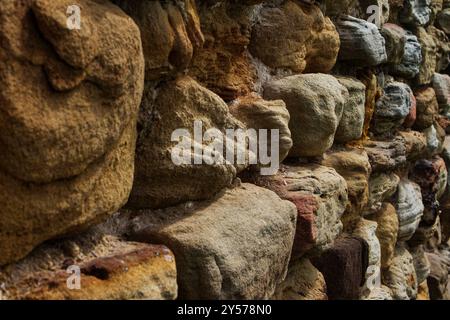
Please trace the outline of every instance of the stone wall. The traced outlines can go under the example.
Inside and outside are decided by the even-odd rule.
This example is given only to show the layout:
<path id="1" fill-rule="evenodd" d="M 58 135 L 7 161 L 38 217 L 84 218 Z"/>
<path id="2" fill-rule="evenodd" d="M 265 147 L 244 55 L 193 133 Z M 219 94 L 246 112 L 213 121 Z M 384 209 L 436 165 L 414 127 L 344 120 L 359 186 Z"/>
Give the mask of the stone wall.
<path id="1" fill-rule="evenodd" d="M 328 299 L 407 300 L 450 299 L 450 192 L 447 167 L 450 163 L 450 0 L 249 0 L 245 1 L 187 0 L 26 0 L 0 2 L 0 285 L 0 299 L 255 299 L 324 300 Z M 251 162 L 256 155 L 249 140 L 234 143 L 232 159 L 225 159 L 206 141 L 196 139 L 195 123 L 202 121 L 202 129 L 223 134 L 226 142 L 236 142 L 226 131 L 255 129 L 260 140 L 264 129 L 279 132 L 268 141 L 272 156 L 277 153 L 276 172 L 264 175 L 265 164 Z M 190 148 L 175 149 L 174 131 L 181 129 Z M 68 28 L 73 4 L 79 7 L 80 28 Z M 177 164 L 173 158 L 174 149 L 197 162 Z M 234 155 L 245 154 L 239 163 Z"/>

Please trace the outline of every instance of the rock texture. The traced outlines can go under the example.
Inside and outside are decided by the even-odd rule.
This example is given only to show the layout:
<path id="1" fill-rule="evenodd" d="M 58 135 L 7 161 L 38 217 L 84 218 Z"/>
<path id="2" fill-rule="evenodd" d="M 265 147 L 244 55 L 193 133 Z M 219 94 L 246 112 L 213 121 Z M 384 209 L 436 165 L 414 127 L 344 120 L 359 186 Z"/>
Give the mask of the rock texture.
<path id="1" fill-rule="evenodd" d="M 339 36 L 334 25 L 329 18 L 325 17 L 317 6 L 295 1 L 287 1 L 276 7 L 268 5 L 261 8 L 256 24 L 252 30 L 252 35 L 249 47 L 251 53 L 268 66 L 279 69 L 287 69 L 299 73 L 321 72 L 326 74 L 333 68 L 336 61 L 340 45 Z M 282 33 L 285 37 L 279 37 Z"/>
<path id="2" fill-rule="evenodd" d="M 414 93 L 416 98 L 417 116 L 414 126 L 415 129 L 420 130 L 425 129 L 433 125 L 434 122 L 439 111 L 439 108 L 434 89 L 431 87 L 417 89 Z"/>
<path id="3" fill-rule="evenodd" d="M 404 179 L 399 182 L 397 196 L 397 207 L 396 207 L 399 223 L 398 241 L 404 241 L 409 240 L 415 232 L 420 222 L 424 209 L 420 187 L 420 186 L 413 182 Z"/>
<path id="4" fill-rule="evenodd" d="M 196 203 L 187 208 L 183 205 L 163 210 L 153 212 L 136 219 L 131 238 L 140 241 L 161 243 L 172 249 L 176 257 L 179 289 L 178 294 L 181 299 L 259 299 L 270 298 L 275 292 L 276 287 L 285 277 L 291 253 L 295 230 L 296 216 L 295 206 L 289 202 L 281 200 L 273 192 L 248 184 L 244 184 L 231 190 L 224 191 L 213 200 L 203 203 Z"/>
<path id="5" fill-rule="evenodd" d="M 118 7 L 105 2 L 96 3 L 88 6 L 84 14 L 85 28 L 76 33 L 69 33 L 66 28 L 66 16 L 57 13 L 66 11 L 66 1 L 42 1 L 27 1 L 21 5 L 9 3 L 0 3 L 0 37 L 3 44 L 0 50 L 0 96 L 2 112 L 0 118 L 0 145 L 3 155 L 0 161 L 0 202 L 2 206 L 0 217 L 0 265 L 22 258 L 41 242 L 93 223 L 118 210 L 127 200 L 133 180 L 133 162 L 136 134 L 136 117 L 143 87 L 144 66 L 138 28 Z M 97 21 L 96 16 L 106 10 L 112 12 L 111 19 Z"/>
<path id="6" fill-rule="evenodd" d="M 364 66 L 374 66 L 386 62 L 387 58 L 384 39 L 375 25 L 364 20 L 349 16 L 342 16 L 336 23 L 336 27 L 339 33 L 341 44 L 338 59 L 342 61 L 351 61 L 352 63 Z"/>
<path id="7" fill-rule="evenodd" d="M 333 76 L 322 74 L 306 74 L 287 77 L 267 84 L 264 90 L 264 97 L 267 99 L 281 99 L 285 102 L 291 116 L 290 125 L 293 142 L 293 146 L 289 154 L 291 156 L 299 156 L 308 157 L 319 156 L 332 146 L 336 132 L 342 117 L 344 105 L 349 97 L 348 90 L 337 81 Z"/>

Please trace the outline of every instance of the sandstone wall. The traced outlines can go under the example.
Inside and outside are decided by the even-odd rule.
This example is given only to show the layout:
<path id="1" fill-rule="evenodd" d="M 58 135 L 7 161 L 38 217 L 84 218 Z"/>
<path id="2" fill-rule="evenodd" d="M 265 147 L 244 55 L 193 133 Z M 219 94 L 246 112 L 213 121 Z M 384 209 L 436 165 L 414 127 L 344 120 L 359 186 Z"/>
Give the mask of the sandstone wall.
<path id="1" fill-rule="evenodd" d="M 450 192 L 448 174 L 450 155 L 450 0 L 253 0 L 249 1 L 183 0 L 26 0 L 0 2 L 0 299 L 255 299 L 324 300 L 328 299 L 407 300 L 450 299 Z M 278 153 L 277 171 L 265 175 L 266 164 L 251 162 L 257 155 L 249 141 L 236 142 L 230 160 L 211 149 L 210 142 L 196 139 L 195 123 L 201 122 L 202 130 L 224 134 L 224 143 L 237 141 L 226 131 L 254 129 L 262 140 L 262 129 L 278 130 L 279 136 L 268 138 L 268 149 Z M 68 28 L 72 4 L 80 8 L 80 28 Z M 193 147 L 178 150 L 172 133 L 183 128 L 183 141 Z M 195 161 L 179 164 L 174 161 L 173 150 Z M 239 163 L 237 154 L 246 155 Z"/>

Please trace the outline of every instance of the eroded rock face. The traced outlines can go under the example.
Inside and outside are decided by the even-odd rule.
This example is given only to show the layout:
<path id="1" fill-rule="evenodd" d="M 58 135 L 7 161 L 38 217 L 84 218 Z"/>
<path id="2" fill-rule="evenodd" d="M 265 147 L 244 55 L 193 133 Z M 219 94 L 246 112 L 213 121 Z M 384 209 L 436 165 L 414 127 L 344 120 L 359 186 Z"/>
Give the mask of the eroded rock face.
<path id="1" fill-rule="evenodd" d="M 422 283 L 427 280 L 428 277 L 430 273 L 430 263 L 425 252 L 423 245 L 420 245 L 415 247 L 411 247 L 409 250 L 413 258 L 414 267 L 416 272 L 417 280 L 419 284 Z"/>
<path id="2" fill-rule="evenodd" d="M 400 22 L 406 25 L 413 26 L 424 26 L 430 21 L 431 7 L 430 9 L 431 0 L 405 0 L 402 9 L 400 12 L 399 17 Z"/>
<path id="3" fill-rule="evenodd" d="M 436 61 L 436 71 L 438 72 L 445 69 L 449 66 L 450 60 L 450 50 L 449 39 L 445 33 L 441 30 L 433 26 L 429 26 L 426 31 L 432 36 L 437 48 Z"/>
<path id="4" fill-rule="evenodd" d="M 181 0 L 182 6 L 177 5 L 176 1 L 169 1 L 163 4 L 161 1 L 117 0 L 112 1 L 119 5 L 138 25 L 141 32 L 141 36 L 144 53 L 146 69 L 146 81 L 159 80 L 171 76 L 183 71 L 189 66 L 194 53 L 202 47 L 204 42 L 204 37 L 200 28 L 200 23 L 196 5 L 194 0 Z"/>
<path id="5" fill-rule="evenodd" d="M 398 82 L 394 82 L 387 84 L 384 88 L 384 95 L 377 101 L 373 120 L 372 131 L 378 134 L 389 132 L 403 124 L 403 123 L 410 112 L 412 104 L 411 97 L 411 88 L 406 84 Z"/>
<path id="6" fill-rule="evenodd" d="M 295 233 L 296 213 L 295 206 L 288 201 L 281 200 L 274 192 L 249 184 L 242 185 L 223 192 L 211 201 L 194 203 L 190 206 L 183 205 L 158 211 L 150 212 L 135 219 L 131 238 L 141 241 L 162 243 L 171 249 L 176 257 L 180 299 L 268 299 L 274 295 L 276 287 L 285 279 Z"/>
<path id="7" fill-rule="evenodd" d="M 441 256 L 436 253 L 426 253 L 428 259 L 430 263 L 430 274 L 427 280 L 428 285 L 431 299 L 438 300 L 449 299 L 447 290 L 449 270 L 447 264 Z"/>
<path id="8" fill-rule="evenodd" d="M 257 22 L 253 28 L 249 49 L 251 53 L 269 67 L 283 69 L 288 69 L 298 73 L 320 72 L 327 73 L 332 69 L 336 61 L 340 45 L 339 36 L 334 25 L 328 17 L 324 17 L 319 7 L 307 3 L 287 1 L 278 6 L 268 5 L 262 7 L 258 14 Z M 285 35 L 280 38 L 280 34 Z"/>
<path id="9" fill-rule="evenodd" d="M 278 300 L 328 300 L 325 280 L 321 272 L 312 265 L 309 259 L 304 258 L 291 262 L 286 278 L 277 288 L 275 294 L 271 299 Z"/>
<path id="10" fill-rule="evenodd" d="M 416 299 L 418 284 L 413 262 L 413 258 L 406 248 L 402 246 L 398 246 L 395 251 L 391 266 L 387 269 L 383 271 L 383 283 L 391 289 L 394 299 L 405 300 Z"/>
<path id="11" fill-rule="evenodd" d="M 203 3 L 199 5 L 198 10 L 200 18 L 201 29 L 205 39 L 203 47 L 199 50 L 195 52 L 188 73 L 195 79 L 227 101 L 231 101 L 252 91 L 254 82 L 256 77 L 256 72 L 246 49 L 250 42 L 251 28 L 251 19 L 253 8 L 244 4 L 221 1 L 215 4 Z"/>
<path id="12" fill-rule="evenodd" d="M 364 20 L 349 16 L 341 16 L 336 22 L 336 27 L 339 33 L 341 44 L 338 59 L 342 61 L 351 61 L 351 63 L 363 66 L 374 66 L 386 62 L 387 58 L 384 39 L 375 25 Z"/>
<path id="13" fill-rule="evenodd" d="M 347 149 L 342 151 L 332 151 L 328 152 L 324 155 L 324 159 L 320 164 L 333 168 L 346 180 L 348 189 L 348 197 L 349 201 L 346 209 L 345 216 L 341 219 L 345 224 L 355 219 L 359 219 L 362 214 L 363 209 L 366 207 L 369 195 L 369 177 L 371 173 L 371 168 L 367 154 L 364 150 L 356 149 Z"/>
<path id="14" fill-rule="evenodd" d="M 423 88 L 415 89 L 414 93 L 416 98 L 417 116 L 416 120 L 414 124 L 414 129 L 419 130 L 425 129 L 433 125 L 439 111 L 439 108 L 434 89 L 431 87 L 427 87 Z"/>
<path id="15" fill-rule="evenodd" d="M 225 163 L 221 157 L 206 152 L 208 141 L 196 142 L 194 135 L 194 121 L 202 120 L 201 136 L 210 128 L 215 128 L 223 133 L 227 129 L 243 128 L 244 126 L 229 113 L 228 107 L 222 99 L 186 75 L 164 85 L 157 91 L 155 99 L 151 92 L 147 93 L 143 100 L 140 123 L 143 128 L 140 133 L 137 148 L 135 179 L 128 206 L 135 208 L 160 208 L 178 204 L 186 201 L 207 199 L 212 197 L 222 189 L 230 185 L 237 173 L 236 167 L 231 163 Z M 187 160 L 185 164 L 181 159 L 178 166 L 173 160 L 173 153 L 181 154 L 181 149 L 178 145 L 179 141 L 186 141 Z M 175 137 L 174 141 L 172 135 L 175 129 L 185 129 L 187 132 L 180 132 L 181 137 Z M 244 152 L 246 145 L 238 144 L 237 148 Z"/>
<path id="16" fill-rule="evenodd" d="M 372 168 L 372 172 L 391 171 L 398 167 L 402 165 L 406 162 L 406 149 L 405 144 L 403 139 L 397 137 L 391 141 L 380 141 L 372 140 L 364 142 L 364 148 L 368 155 L 370 163 Z"/>
<path id="17" fill-rule="evenodd" d="M 397 242 L 397 238 L 399 229 L 399 223 L 396 211 L 393 205 L 389 203 L 383 203 L 382 207 L 372 216 L 370 218 L 377 222 L 376 235 L 379 241 L 381 250 L 381 268 L 384 269 L 389 267 L 392 263 L 395 247 Z"/>
<path id="18" fill-rule="evenodd" d="M 450 76 L 445 74 L 434 73 L 432 84 L 435 91 L 437 100 L 442 114 L 448 115 L 450 110 Z"/>
<path id="19" fill-rule="evenodd" d="M 360 238 L 347 236 L 337 239 L 333 247 L 326 251 L 319 257 L 312 258 L 312 261 L 315 266 L 324 276 L 326 282 L 328 298 L 332 300 L 359 299 L 360 293 L 360 288 L 365 280 L 365 273 L 368 266 L 368 246 L 366 242 Z"/>
<path id="20" fill-rule="evenodd" d="M 424 208 L 422 201 L 420 186 L 415 183 L 405 179 L 402 179 L 398 186 L 397 200 L 396 207 L 399 223 L 398 241 L 405 241 L 410 240 L 417 228 L 423 214 Z"/>
<path id="21" fill-rule="evenodd" d="M 342 117 L 335 135 L 335 142 L 344 143 L 360 139 L 362 135 L 365 116 L 365 96 L 366 88 L 363 83 L 356 79 L 348 77 L 337 77 L 339 83 L 345 87 L 349 93 L 349 98 L 344 106 Z"/>
<path id="22" fill-rule="evenodd" d="M 387 57 L 387 63 L 395 65 L 401 64 L 405 53 L 406 37 L 406 31 L 401 27 L 397 25 L 390 23 L 385 23 L 380 31 L 385 40 L 385 44 Z"/>
<path id="23" fill-rule="evenodd" d="M 341 233 L 343 226 L 340 219 L 346 208 L 348 199 L 347 192 L 347 182 L 333 169 L 328 167 L 316 165 L 298 165 L 294 166 L 284 166 L 278 175 L 271 177 L 260 177 L 254 182 L 258 185 L 268 188 L 276 193 L 282 198 L 290 201 L 295 204 L 297 211 L 297 224 L 295 240 L 293 250 L 294 256 L 300 256 L 307 252 L 313 248 L 315 252 L 320 252 L 330 247 L 337 236 Z"/>
<path id="24" fill-rule="evenodd" d="M 407 161 L 413 161 L 421 158 L 426 157 L 427 151 L 427 139 L 424 133 L 416 131 L 410 130 L 412 131 L 400 131 L 399 134 L 402 138 L 404 142 L 406 151 Z"/>
<path id="25" fill-rule="evenodd" d="M 84 28 L 73 33 L 66 28 L 66 10 L 71 3 L 67 1 L 48 1 L 40 0 L 23 3 L 0 3 L 0 39 L 3 44 L 0 50 L 0 96 L 2 112 L 0 119 L 0 147 L 3 153 L 0 162 L 0 202 L 3 208 L 0 217 L 0 265 L 22 258 L 36 245 L 48 239 L 90 224 L 118 210 L 127 200 L 132 184 L 133 162 L 136 133 L 136 117 L 143 89 L 144 65 L 138 27 L 119 8 L 106 2 L 92 3 L 81 2 L 86 8 L 84 15 Z M 106 11 L 112 12 L 111 18 L 99 20 L 95 17 Z"/>
<path id="26" fill-rule="evenodd" d="M 419 73 L 421 64 L 423 59 L 422 54 L 421 45 L 418 40 L 416 36 L 411 33 L 412 32 L 407 31 L 405 35 L 405 39 L 404 53 L 400 63 L 398 64 L 394 64 L 390 66 L 390 71 L 393 75 L 397 75 L 408 79 L 412 79 L 416 77 Z"/>
<path id="27" fill-rule="evenodd" d="M 399 184 L 400 178 L 396 174 L 392 173 L 378 173 L 371 176 L 369 180 L 369 199 L 366 214 L 374 213 L 381 209 L 384 201 L 386 201 L 394 195 L 397 190 L 398 182 Z"/>
<path id="28" fill-rule="evenodd" d="M 292 135 L 293 145 L 289 155 L 293 157 L 312 157 L 321 155 L 332 146 L 335 134 L 342 116 L 344 105 L 349 98 L 348 90 L 343 86 L 332 75 L 318 74 L 306 74 L 292 76 L 270 82 L 264 87 L 264 98 L 272 100 L 280 99 L 285 102 L 290 114 L 290 127 Z"/>
<path id="29" fill-rule="evenodd" d="M 290 116 L 285 103 L 281 100 L 267 101 L 256 95 L 250 95 L 239 99 L 230 106 L 230 113 L 237 119 L 246 125 L 246 128 L 258 130 L 262 129 L 271 130 L 279 130 L 279 162 L 283 161 L 287 156 L 293 144 L 291 137 L 291 132 L 288 125 L 289 125 Z M 269 143 L 267 147 L 271 151 L 271 141 L 269 133 L 268 135 Z"/>
<path id="30" fill-rule="evenodd" d="M 436 63 L 437 47 L 435 42 L 432 36 L 427 33 L 423 26 L 416 29 L 415 33 L 420 44 L 421 49 L 422 53 L 422 62 L 421 62 L 418 75 L 416 76 L 416 80 L 417 84 L 423 85 L 428 84 L 432 81 L 433 76 L 436 70 Z"/>

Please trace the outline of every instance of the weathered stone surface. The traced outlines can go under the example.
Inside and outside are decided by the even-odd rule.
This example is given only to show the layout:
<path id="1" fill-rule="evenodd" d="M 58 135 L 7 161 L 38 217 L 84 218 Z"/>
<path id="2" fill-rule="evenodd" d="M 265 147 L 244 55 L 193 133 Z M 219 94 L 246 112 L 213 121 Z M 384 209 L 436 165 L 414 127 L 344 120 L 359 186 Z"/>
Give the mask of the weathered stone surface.
<path id="1" fill-rule="evenodd" d="M 433 300 L 439 300 L 448 299 L 447 284 L 448 284 L 449 274 L 448 266 L 445 262 L 442 256 L 436 253 L 426 253 L 428 259 L 430 263 L 430 274 L 427 280 L 427 283 L 429 288 L 430 298 Z"/>
<path id="2" fill-rule="evenodd" d="M 424 88 L 419 88 L 414 91 L 414 94 L 416 98 L 417 116 L 414 126 L 414 130 L 422 130 L 427 128 L 433 125 L 439 111 L 439 108 L 434 89 L 431 87 L 422 87 Z"/>
<path id="3" fill-rule="evenodd" d="M 439 124 L 436 121 L 433 125 L 426 129 L 422 131 L 426 138 L 427 142 L 427 152 L 430 157 L 441 153 L 443 149 L 443 145 L 445 137 L 446 134 L 444 129 L 441 128 Z"/>
<path id="4" fill-rule="evenodd" d="M 410 240 L 417 228 L 423 214 L 424 208 L 420 187 L 419 185 L 406 179 L 402 179 L 398 185 L 397 200 L 396 207 L 399 223 L 398 241 L 405 241 Z"/>
<path id="5" fill-rule="evenodd" d="M 375 111 L 375 105 L 377 100 L 381 95 L 381 88 L 379 87 L 376 75 L 370 71 L 364 71 L 360 76 L 360 80 L 365 84 L 366 88 L 365 116 L 363 130 L 363 140 L 366 140 L 369 136 L 369 130 L 374 111 Z"/>
<path id="6" fill-rule="evenodd" d="M 283 161 L 287 156 L 293 144 L 289 127 L 290 116 L 285 103 L 281 100 L 267 101 L 256 95 L 248 95 L 250 96 L 243 97 L 234 102 L 230 107 L 230 113 L 236 118 L 245 124 L 250 129 L 258 130 L 262 129 L 279 130 L 279 162 Z M 267 147 L 271 151 L 271 144 L 270 133 L 268 133 L 269 143 Z"/>
<path id="7" fill-rule="evenodd" d="M 363 83 L 356 79 L 348 77 L 336 77 L 341 85 L 345 86 L 349 93 L 349 98 L 344 106 L 342 117 L 335 135 L 335 141 L 337 142 L 344 143 L 360 139 L 362 135 L 365 115 L 365 98 L 366 88 Z"/>
<path id="8" fill-rule="evenodd" d="M 87 299 L 91 300 L 102 299 L 175 299 L 177 295 L 176 268 L 174 256 L 169 249 L 161 245 L 144 244 L 124 240 L 123 233 L 127 227 L 124 216 L 116 214 L 100 224 L 90 228 L 85 232 L 66 238 L 42 244 L 26 257 L 19 261 L 0 268 L 0 279 L 4 299 Z M 76 272 L 80 271 L 80 282 L 75 278 Z"/>
<path id="9" fill-rule="evenodd" d="M 176 1 L 169 1 L 164 4 L 160 1 L 118 0 L 112 1 L 119 5 L 138 25 L 141 32 L 142 44 L 144 52 L 146 71 L 146 81 L 158 80 L 164 77 L 172 76 L 179 72 L 183 72 L 190 64 L 193 54 L 203 46 L 204 41 L 204 37 L 200 28 L 200 23 L 195 2 L 194 0 L 181 0 L 182 6 L 177 5 Z"/>
<path id="10" fill-rule="evenodd" d="M 88 6 L 84 0 L 80 2 L 87 7 L 84 13 L 84 28 L 76 32 L 69 31 L 66 27 L 66 12 L 69 1 L 40 1 L 21 3 L 1 2 L 0 7 L 0 38 L 3 45 L 0 49 L 0 96 L 2 112 L 0 118 L 0 147 L 2 154 L 0 161 L 0 203 L 2 207 L 0 218 L 0 265 L 22 258 L 36 245 L 46 240 L 100 220 L 120 208 L 128 197 L 132 182 L 136 118 L 143 88 L 144 66 L 138 28 L 119 8 L 106 2 L 94 3 Z M 98 21 L 97 16 L 106 10 L 111 12 L 111 18 Z"/>
<path id="11" fill-rule="evenodd" d="M 279 80 L 273 81 L 266 85 L 264 89 L 264 98 L 272 100 L 279 99 L 283 100 L 286 104 L 291 117 L 289 126 L 291 130 L 293 142 L 293 146 L 289 155 L 295 157 L 301 156 L 306 157 L 320 156 L 328 149 L 332 146 L 335 134 L 342 116 L 344 105 L 349 97 L 347 89 L 343 86 L 332 75 L 318 74 L 306 74 L 287 77 Z"/>
<path id="12" fill-rule="evenodd" d="M 381 249 L 381 268 L 384 269 L 389 267 L 392 263 L 395 247 L 397 242 L 397 238 L 399 229 L 399 223 L 396 211 L 394 207 L 389 203 L 383 203 L 382 207 L 373 215 L 370 218 L 377 222 L 376 235 L 379 241 Z"/>
<path id="13" fill-rule="evenodd" d="M 312 261 L 315 266 L 324 276 L 326 282 L 328 298 L 331 300 L 354 299 L 358 299 L 360 295 L 360 288 L 365 280 L 365 273 L 368 266 L 368 246 L 366 242 L 360 238 L 352 237 L 343 237 L 336 240 L 334 246 L 325 252 L 319 257 L 313 258 Z"/>
<path id="14" fill-rule="evenodd" d="M 360 217 L 368 202 L 369 190 L 369 178 L 371 171 L 369 160 L 366 151 L 359 149 L 347 149 L 342 151 L 334 150 L 326 153 L 321 164 L 333 168 L 346 180 L 348 189 L 348 197 L 349 201 L 343 218 L 342 219 L 345 224 Z"/>
<path id="15" fill-rule="evenodd" d="M 364 148 L 368 155 L 370 163 L 372 168 L 372 172 L 390 171 L 402 165 L 406 162 L 406 149 L 405 144 L 403 139 L 398 137 L 391 141 L 383 141 L 369 140 L 364 142 Z"/>
<path id="16" fill-rule="evenodd" d="M 450 8 L 444 8 L 437 16 L 437 25 L 448 35 L 450 35 Z"/>
<path id="17" fill-rule="evenodd" d="M 418 292 L 416 300 L 421 301 L 425 300 L 426 301 L 430 300 L 429 290 L 428 288 L 427 281 L 425 281 L 418 285 Z"/>
<path id="18" fill-rule="evenodd" d="M 387 58 L 384 39 L 375 25 L 364 20 L 349 16 L 341 16 L 336 22 L 336 27 L 339 33 L 341 44 L 338 59 L 342 61 L 348 61 L 354 64 L 365 66 L 374 66 L 386 62 Z"/>
<path id="19" fill-rule="evenodd" d="M 380 286 L 379 283 L 374 286 L 374 278 L 378 277 L 381 273 L 380 266 L 381 268 L 381 248 L 379 240 L 376 235 L 377 226 L 376 222 L 364 219 L 361 218 L 356 224 L 353 230 L 352 235 L 359 237 L 365 240 L 368 245 L 368 267 L 365 273 L 364 279 L 364 284 L 361 290 L 361 295 L 366 296 L 370 296 L 370 293 L 376 288 Z"/>
<path id="20" fill-rule="evenodd" d="M 427 150 L 427 140 L 426 135 L 417 131 L 410 131 L 400 131 L 399 134 L 403 139 L 406 151 L 406 156 L 408 161 L 413 161 L 426 156 Z"/>
<path id="21" fill-rule="evenodd" d="M 450 76 L 445 74 L 434 73 L 432 84 L 436 94 L 437 101 L 438 101 L 441 114 L 448 116 L 450 112 Z"/>
<path id="22" fill-rule="evenodd" d="M 258 13 L 257 21 L 252 31 L 251 41 L 249 47 L 250 52 L 268 66 L 273 68 L 288 69 L 296 73 L 322 72 L 327 73 L 332 69 L 336 61 L 340 45 L 339 36 L 334 25 L 328 17 L 324 17 L 318 6 L 292 1 L 286 1 L 280 5 L 275 7 L 271 5 L 263 6 Z"/>
<path id="23" fill-rule="evenodd" d="M 409 248 L 409 252 L 410 252 L 413 258 L 414 267 L 415 269 L 418 283 L 422 283 L 427 280 L 428 277 L 430 273 L 430 263 L 428 260 L 426 253 L 425 253 L 423 245 L 419 245 L 419 246 Z"/>
<path id="24" fill-rule="evenodd" d="M 412 79 L 416 77 L 419 73 L 421 64 L 423 59 L 422 54 L 421 45 L 418 40 L 416 36 L 411 33 L 412 32 L 407 31 L 405 35 L 406 42 L 405 40 L 404 54 L 401 63 L 397 64 L 390 65 L 390 71 L 393 75 L 397 75 L 408 79 Z"/>
<path id="25" fill-rule="evenodd" d="M 97 258 L 88 262 L 81 264 L 80 290 L 69 289 L 67 285 L 69 274 L 64 270 L 33 275 L 19 284 L 26 292 L 19 291 L 12 294 L 11 299 L 44 300 L 108 300 L 141 299 L 175 299 L 177 292 L 175 260 L 173 254 L 163 246 L 139 245 L 137 249 L 118 253 L 111 256 Z"/>
<path id="26" fill-rule="evenodd" d="M 385 40 L 386 51 L 387 57 L 387 63 L 396 65 L 402 63 L 405 52 L 406 38 L 406 31 L 401 27 L 397 25 L 390 23 L 385 23 L 380 31 Z"/>
<path id="27" fill-rule="evenodd" d="M 202 49 L 195 52 L 188 73 L 194 78 L 227 101 L 233 100 L 240 96 L 245 95 L 252 91 L 254 82 L 256 77 L 256 73 L 246 48 L 250 43 L 252 7 L 235 3 L 221 1 L 213 5 L 204 3 L 198 6 L 202 33 L 204 34 L 205 41 Z"/>
<path id="28" fill-rule="evenodd" d="M 171 249 L 176 257 L 180 299 L 266 299 L 272 297 L 276 288 L 285 278 L 293 244 L 296 219 L 295 206 L 289 202 L 281 200 L 274 192 L 248 184 L 243 184 L 232 189 L 224 191 L 211 201 L 194 203 L 152 212 L 142 215 L 134 220 L 134 229 L 131 233 L 131 238 L 141 241 L 162 243 Z"/>
<path id="29" fill-rule="evenodd" d="M 290 201 L 296 205 L 298 218 L 293 252 L 295 256 L 299 256 L 314 248 L 316 252 L 324 251 L 331 246 L 335 238 L 341 233 L 343 226 L 340 219 L 346 208 L 348 199 L 347 192 L 347 182 L 333 169 L 328 167 L 313 164 L 309 165 L 283 166 L 278 175 L 270 177 L 258 177 L 254 183 L 272 190 L 282 198 Z"/>
<path id="30" fill-rule="evenodd" d="M 405 0 L 402 9 L 400 12 L 399 17 L 400 22 L 403 24 L 414 27 L 415 26 L 425 26 L 430 21 L 431 7 L 430 9 L 431 0 Z"/>
<path id="31" fill-rule="evenodd" d="M 387 269 L 383 271 L 382 278 L 383 283 L 392 290 L 393 298 L 400 300 L 410 300 L 416 298 L 418 284 L 413 262 L 413 258 L 406 248 L 402 246 L 397 246 L 394 255 L 391 266 Z"/>
<path id="32" fill-rule="evenodd" d="M 432 80 L 434 74 L 436 70 L 436 63 L 437 47 L 432 36 L 427 33 L 423 27 L 416 28 L 415 34 L 420 44 L 421 49 L 422 53 L 422 63 L 420 64 L 419 73 L 416 77 L 416 83 L 422 85 L 429 84 Z"/>
<path id="33" fill-rule="evenodd" d="M 411 100 L 411 104 L 410 111 L 405 120 L 403 123 L 403 127 L 407 128 L 411 128 L 414 124 L 416 120 L 417 116 L 417 104 L 416 99 L 411 89 L 411 95 L 410 93 Z"/>
<path id="34" fill-rule="evenodd" d="M 377 134 L 381 134 L 389 132 L 401 126 L 410 112 L 412 104 L 411 97 L 411 90 L 407 84 L 396 82 L 388 83 L 384 88 L 384 93 L 381 98 L 377 101 L 373 119 L 373 123 L 371 127 L 373 132 Z"/>
<path id="35" fill-rule="evenodd" d="M 444 70 L 449 66 L 450 60 L 450 48 L 449 39 L 445 33 L 441 30 L 433 26 L 428 26 L 427 31 L 432 37 L 435 43 L 437 48 L 436 61 L 436 72 Z"/>
<path id="36" fill-rule="evenodd" d="M 278 300 L 328 300 L 325 280 L 323 276 L 311 263 L 309 259 L 303 258 L 292 262 L 291 261 L 286 278 L 279 286 L 278 284 L 275 294 L 271 299 Z"/>
<path id="37" fill-rule="evenodd" d="M 232 183 L 237 171 L 236 167 L 230 163 L 224 163 L 223 158 L 209 159 L 205 149 L 207 145 L 206 141 L 202 144 L 194 140 L 194 121 L 201 120 L 203 130 L 214 128 L 223 132 L 227 129 L 240 128 L 244 126 L 230 114 L 227 105 L 216 95 L 196 82 L 192 78 L 185 76 L 164 84 L 157 92 L 156 98 L 152 96 L 150 92 L 144 97 L 141 113 L 141 130 L 137 147 L 135 179 L 129 205 L 135 208 L 161 208 L 192 200 L 204 200 L 212 197 L 218 192 Z M 188 131 L 182 137 L 175 138 L 177 143 L 182 140 L 196 147 L 188 150 L 189 162 L 178 167 L 172 160 L 174 153 L 179 154 L 176 143 L 171 141 L 174 130 L 183 128 Z M 240 144 L 236 146 L 241 150 L 246 147 Z M 201 165 L 193 163 L 200 158 Z"/>
<path id="38" fill-rule="evenodd" d="M 398 184 L 400 179 L 396 174 L 392 173 L 376 173 L 378 174 L 371 175 L 369 181 L 369 199 L 366 214 L 374 213 L 381 209 L 384 201 L 386 201 L 394 195 L 397 189 Z"/>

